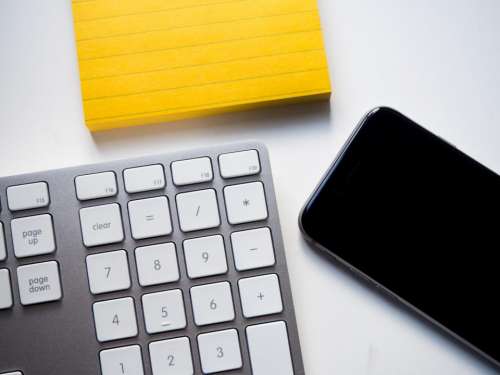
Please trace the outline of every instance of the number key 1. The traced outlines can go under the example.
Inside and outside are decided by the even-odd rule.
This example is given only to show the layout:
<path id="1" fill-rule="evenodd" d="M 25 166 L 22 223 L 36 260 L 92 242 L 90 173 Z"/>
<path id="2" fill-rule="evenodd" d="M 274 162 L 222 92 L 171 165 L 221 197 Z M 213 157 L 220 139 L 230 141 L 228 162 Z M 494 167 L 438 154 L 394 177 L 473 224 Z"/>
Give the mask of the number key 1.
<path id="1" fill-rule="evenodd" d="M 100 354 L 101 367 L 102 375 L 144 375 L 141 351 L 140 347 L 137 345 L 130 346 L 106 350 L 101 351 Z"/>

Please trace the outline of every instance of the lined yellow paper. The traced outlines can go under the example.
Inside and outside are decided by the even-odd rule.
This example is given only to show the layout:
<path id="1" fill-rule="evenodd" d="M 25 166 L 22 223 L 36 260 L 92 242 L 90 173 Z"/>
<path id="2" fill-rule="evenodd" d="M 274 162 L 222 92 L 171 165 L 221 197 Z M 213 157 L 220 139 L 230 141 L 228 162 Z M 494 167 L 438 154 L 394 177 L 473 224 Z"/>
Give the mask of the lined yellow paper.
<path id="1" fill-rule="evenodd" d="M 316 0 L 72 0 L 84 110 L 87 125 L 92 131 L 160 122 L 249 108 L 269 103 L 329 97 L 330 89 L 327 63 L 322 38 Z"/>

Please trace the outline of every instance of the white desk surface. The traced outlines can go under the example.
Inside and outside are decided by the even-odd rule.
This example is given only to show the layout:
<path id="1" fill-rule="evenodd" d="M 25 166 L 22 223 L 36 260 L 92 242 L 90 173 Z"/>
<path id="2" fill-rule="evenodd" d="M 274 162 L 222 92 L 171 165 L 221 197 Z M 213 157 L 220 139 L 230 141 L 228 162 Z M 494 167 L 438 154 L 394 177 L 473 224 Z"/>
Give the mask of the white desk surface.
<path id="1" fill-rule="evenodd" d="M 84 127 L 80 99 L 79 82 L 72 31 L 70 0 L 0 0 L 0 175 L 8 175 L 251 139 L 265 141 L 270 151 L 305 365 L 307 374 L 494 374 L 494 370 L 441 333 L 365 286 L 347 272 L 313 252 L 303 240 L 297 225 L 297 216 L 302 205 L 362 115 L 376 105 L 392 106 L 456 145 L 499 174 L 500 168 L 500 2 L 496 0 L 422 0 L 417 2 L 396 0 L 363 1 L 359 0 L 319 0 L 335 95 L 330 103 L 301 105 L 207 118 L 191 121 L 91 134 Z"/>

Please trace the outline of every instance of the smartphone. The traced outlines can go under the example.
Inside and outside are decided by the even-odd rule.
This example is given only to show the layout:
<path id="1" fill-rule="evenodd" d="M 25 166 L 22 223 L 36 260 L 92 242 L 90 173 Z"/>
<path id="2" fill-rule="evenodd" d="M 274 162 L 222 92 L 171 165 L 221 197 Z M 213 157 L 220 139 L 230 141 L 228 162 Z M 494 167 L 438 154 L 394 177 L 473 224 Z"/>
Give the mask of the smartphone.
<path id="1" fill-rule="evenodd" d="M 376 108 L 362 120 L 303 208 L 299 219 L 301 228 L 308 240 L 352 270 L 447 331 L 471 348 L 491 360 L 496 366 L 500 366 L 500 304 L 498 300 L 500 280 L 500 176 L 401 114 L 389 108 Z"/>

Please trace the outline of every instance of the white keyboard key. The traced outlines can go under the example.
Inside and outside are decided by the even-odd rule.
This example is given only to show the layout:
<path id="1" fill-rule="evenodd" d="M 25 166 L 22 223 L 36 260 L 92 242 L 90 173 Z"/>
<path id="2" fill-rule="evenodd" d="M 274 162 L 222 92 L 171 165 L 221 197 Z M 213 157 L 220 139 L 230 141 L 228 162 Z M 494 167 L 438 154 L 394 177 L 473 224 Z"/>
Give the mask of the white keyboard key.
<path id="1" fill-rule="evenodd" d="M 124 176 L 125 189 L 128 193 L 132 193 L 156 190 L 165 188 L 165 179 L 163 165 L 157 164 L 141 167 L 131 168 L 127 169 L 123 172 Z"/>
<path id="2" fill-rule="evenodd" d="M 199 326 L 229 321 L 232 321 L 235 317 L 232 295 L 229 282 L 222 282 L 192 287 L 190 291 L 195 324 Z"/>
<path id="3" fill-rule="evenodd" d="M 270 229 L 268 227 L 236 232 L 231 234 L 231 241 L 234 257 L 236 269 L 240 271 L 265 267 L 275 265 L 275 258 L 273 244 Z"/>
<path id="4" fill-rule="evenodd" d="M 2 261 L 6 259 L 7 255 L 5 241 L 4 233 L 3 224 L 4 223 L 0 222 L 0 261 Z"/>
<path id="5" fill-rule="evenodd" d="M 179 273 L 175 245 L 172 243 L 165 243 L 135 248 L 135 252 L 139 283 L 142 286 L 147 286 L 173 282 L 179 280 Z"/>
<path id="6" fill-rule="evenodd" d="M 179 186 L 199 183 L 211 181 L 213 178 L 213 174 L 211 160 L 207 157 L 178 161 L 176 161 L 171 164 L 172 174 L 174 184 Z"/>
<path id="7" fill-rule="evenodd" d="M 117 251 L 88 255 L 86 259 L 90 290 L 92 294 L 98 294 L 128 289 L 131 286 L 127 256 L 126 252 L 122 250 Z"/>
<path id="8" fill-rule="evenodd" d="M 287 329 L 284 321 L 274 322 L 250 326 L 246 328 L 246 331 L 252 370 L 252 375 L 273 375 L 277 374 L 284 375 L 294 375 L 289 345 Z"/>
<path id="9" fill-rule="evenodd" d="M 223 239 L 221 235 L 211 236 L 185 240 L 183 244 L 187 270 L 189 278 L 196 278 L 214 275 L 223 274 L 227 272 L 227 267 L 226 256 Z"/>
<path id="10" fill-rule="evenodd" d="M 18 371 L 14 371 L 16 372 L 12 372 L 4 373 L 0 374 L 1 375 L 23 375 L 22 372 Z"/>
<path id="11" fill-rule="evenodd" d="M 141 350 L 138 345 L 110 349 L 101 351 L 100 354 L 101 371 L 102 375 L 144 375 L 143 363 L 142 359 Z"/>
<path id="12" fill-rule="evenodd" d="M 266 203 L 263 184 L 260 182 L 254 182 L 252 183 L 228 186 L 224 188 L 224 193 L 228 219 L 230 224 L 237 224 L 263 220 L 268 217 L 267 205 Z"/>
<path id="13" fill-rule="evenodd" d="M 219 164 L 221 176 L 224 178 L 231 178 L 257 174 L 261 171 L 258 153 L 256 150 L 249 150 L 247 151 L 243 151 L 219 155 Z"/>
<path id="14" fill-rule="evenodd" d="M 185 328 L 186 326 L 186 318 L 182 293 L 181 289 L 171 290 L 143 295 L 142 300 L 146 330 L 150 334 L 175 330 Z"/>
<path id="15" fill-rule="evenodd" d="M 80 209 L 80 218 L 83 241 L 86 247 L 90 247 L 114 243 L 121 242 L 124 238 L 122 221 L 120 207 L 117 203 L 102 205 Z"/>
<path id="16" fill-rule="evenodd" d="M 102 172 L 98 173 L 78 176 L 75 179 L 76 192 L 78 200 L 87 200 L 115 196 L 118 192 L 115 172 Z"/>
<path id="17" fill-rule="evenodd" d="M 58 263 L 55 261 L 50 261 L 48 262 L 38 263 L 21 266 L 17 268 L 17 274 L 18 284 L 21 302 L 24 305 L 28 305 L 41 303 L 58 300 L 62 298 L 59 270 Z"/>
<path id="18" fill-rule="evenodd" d="M 9 209 L 13 211 L 37 208 L 48 206 L 50 201 L 47 182 L 38 182 L 37 183 L 33 183 L 7 187 L 7 197 Z"/>
<path id="19" fill-rule="evenodd" d="M 137 327 L 136 316 L 133 299 L 129 297 L 93 303 L 93 312 L 96 330 L 97 338 L 99 342 L 103 342 L 131 337 L 135 337 L 138 332 Z"/>
<path id="20" fill-rule="evenodd" d="M 41 215 L 13 219 L 11 222 L 12 237 L 15 255 L 19 258 L 24 257 L 46 254 L 54 252 L 56 248 L 55 244 L 52 217 L 48 214 Z"/>
<path id="21" fill-rule="evenodd" d="M 152 375 L 193 375 L 194 373 L 190 343 L 188 337 L 181 337 L 179 338 L 171 339 L 153 342 L 149 344 L 149 348 L 152 370 Z"/>
<path id="22" fill-rule="evenodd" d="M 158 197 L 131 201 L 128 204 L 129 213 L 132 235 L 134 239 L 141 239 L 154 237 L 168 235 L 172 232 L 172 227 L 168 202 L 167 197 L 163 196 Z"/>
<path id="23" fill-rule="evenodd" d="M 266 275 L 241 279 L 238 282 L 243 313 L 246 318 L 250 318 L 260 316 L 278 313 L 283 311 L 283 307 L 279 282 L 278 278 L 276 274 Z"/>
<path id="24" fill-rule="evenodd" d="M 10 308 L 13 304 L 11 285 L 10 278 L 10 274 L 8 269 L 0 269 L 0 310 Z"/>
<path id="25" fill-rule="evenodd" d="M 200 334 L 197 338 L 199 349 L 202 368 L 204 374 L 208 374 L 242 368 L 242 363 L 241 352 L 237 330 L 233 329 L 228 330 L 220 331 L 203 334 Z M 275 373 L 277 375 L 281 373 Z"/>
<path id="26" fill-rule="evenodd" d="M 177 207 L 181 230 L 185 232 L 218 227 L 220 224 L 220 219 L 215 191 L 216 190 L 211 189 L 196 191 L 178 194 L 176 197 Z"/>

